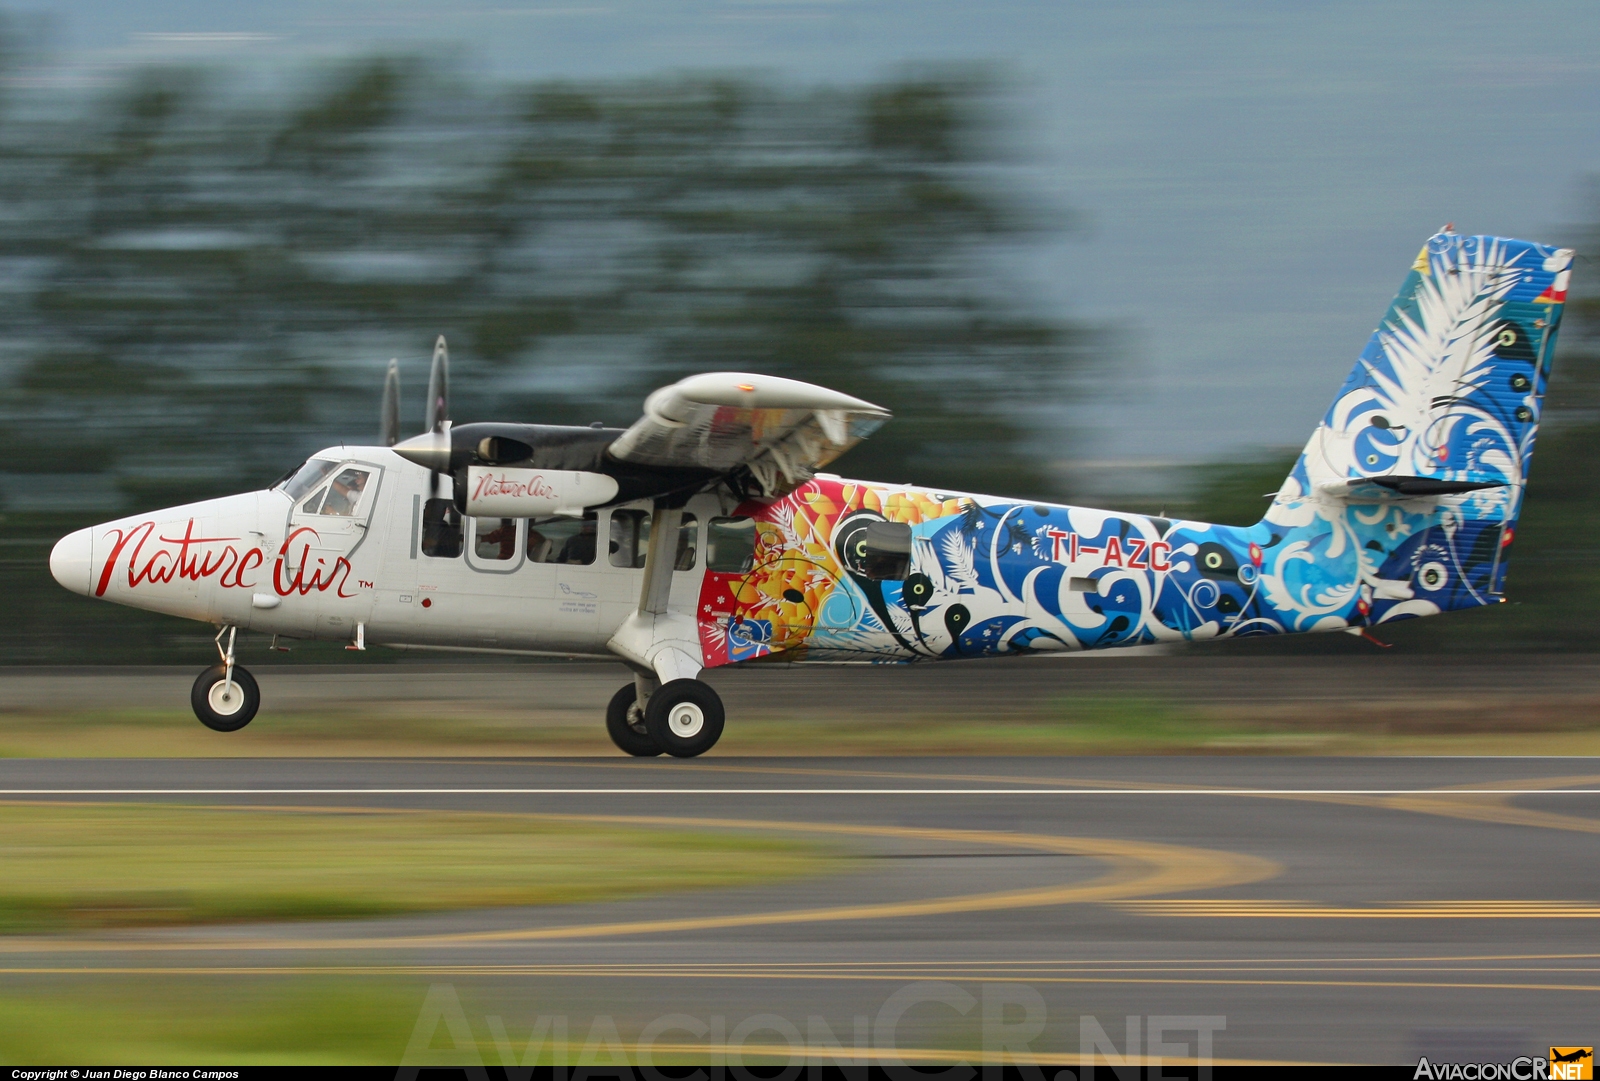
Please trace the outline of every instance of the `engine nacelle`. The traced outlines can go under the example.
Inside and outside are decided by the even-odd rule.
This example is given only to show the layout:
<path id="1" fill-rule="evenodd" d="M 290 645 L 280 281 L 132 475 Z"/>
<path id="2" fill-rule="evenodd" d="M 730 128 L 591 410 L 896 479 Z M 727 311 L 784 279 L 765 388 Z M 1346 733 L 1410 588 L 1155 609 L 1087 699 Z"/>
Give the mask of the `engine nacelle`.
<path id="1" fill-rule="evenodd" d="M 618 482 L 606 474 L 582 471 L 469 466 L 466 472 L 465 510 L 469 516 L 491 518 L 532 518 L 558 514 L 580 516 L 586 508 L 612 501 L 618 491 Z"/>

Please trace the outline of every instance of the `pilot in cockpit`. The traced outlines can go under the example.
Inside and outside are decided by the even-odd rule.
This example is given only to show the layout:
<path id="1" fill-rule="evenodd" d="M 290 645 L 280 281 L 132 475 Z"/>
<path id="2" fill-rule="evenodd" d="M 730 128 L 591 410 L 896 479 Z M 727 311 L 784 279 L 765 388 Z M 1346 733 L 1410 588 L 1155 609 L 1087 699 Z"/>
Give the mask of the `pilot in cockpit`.
<path id="1" fill-rule="evenodd" d="M 358 504 L 368 476 L 366 472 L 358 470 L 345 470 L 333 482 L 319 513 L 326 515 L 352 516 Z"/>

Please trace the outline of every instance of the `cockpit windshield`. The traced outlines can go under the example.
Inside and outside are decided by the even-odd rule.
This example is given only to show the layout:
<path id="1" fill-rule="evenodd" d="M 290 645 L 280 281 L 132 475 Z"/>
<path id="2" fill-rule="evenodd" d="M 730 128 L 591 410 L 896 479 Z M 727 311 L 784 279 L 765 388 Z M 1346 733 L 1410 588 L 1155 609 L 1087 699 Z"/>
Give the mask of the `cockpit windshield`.
<path id="1" fill-rule="evenodd" d="M 308 460 L 289 478 L 281 486 L 282 490 L 295 502 L 322 482 L 338 467 L 339 463 L 312 458 Z"/>

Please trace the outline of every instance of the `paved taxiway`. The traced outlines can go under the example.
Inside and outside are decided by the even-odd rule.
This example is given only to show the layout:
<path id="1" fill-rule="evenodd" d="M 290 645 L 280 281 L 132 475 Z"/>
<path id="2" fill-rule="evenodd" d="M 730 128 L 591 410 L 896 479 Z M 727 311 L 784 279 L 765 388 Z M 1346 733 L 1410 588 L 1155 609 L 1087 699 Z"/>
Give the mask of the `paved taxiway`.
<path id="1" fill-rule="evenodd" d="M 1402 1061 L 1422 1047 L 1497 1052 L 1593 1041 L 1600 997 L 1600 760 L 1439 758 L 723 759 L 694 760 L 15 760 L 0 762 L 0 800 L 137 800 L 282 806 L 452 808 L 770 831 L 819 839 L 852 852 L 847 873 L 815 881 L 604 904 L 329 924 L 264 926 L 4 941 L 0 961 L 8 982 L 160 973 L 159 978 L 298 972 L 398 974 L 461 985 L 502 1004 L 511 1031 L 531 1028 L 536 1013 L 568 1012 L 576 1039 L 599 1013 L 614 1015 L 625 1034 L 666 1012 L 734 1028 L 756 1014 L 778 1015 L 803 1033 L 818 1016 L 848 1045 L 858 1016 L 873 1027 L 913 998 L 894 1034 L 902 1048 L 976 1043 L 983 997 L 1043 1003 L 1046 1025 L 1031 1047 L 1061 1053 L 1076 1050 L 1082 1015 L 1092 1015 L 1121 1047 L 1129 1014 L 1223 1017 L 1215 1053 L 1230 1060 Z"/>

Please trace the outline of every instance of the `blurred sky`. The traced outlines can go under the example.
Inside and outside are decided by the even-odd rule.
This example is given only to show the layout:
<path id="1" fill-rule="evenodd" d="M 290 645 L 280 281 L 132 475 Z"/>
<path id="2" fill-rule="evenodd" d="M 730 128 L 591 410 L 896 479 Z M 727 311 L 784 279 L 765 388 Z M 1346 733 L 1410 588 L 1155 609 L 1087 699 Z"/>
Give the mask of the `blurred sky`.
<path id="1" fill-rule="evenodd" d="M 1568 241 L 1575 223 L 1600 217 L 1588 175 L 1600 170 L 1600 4 L 1593 0 L 1406 2 L 1155 2 L 1120 4 L 1017 0 L 731 0 L 448 3 L 396 0 L 54 0 L 42 9 L 23 0 L 6 7 L 47 17 L 53 50 L 38 85 L 90 85 L 128 64 L 173 58 L 258 68 L 397 46 L 466 60 L 472 69 L 514 79 L 644 75 L 682 69 L 740 68 L 809 83 L 872 79 L 927 61 L 990 61 L 1017 86 L 1017 125 L 1037 153 L 1025 176 L 1038 195 L 1081 216 L 1079 233 L 1044 246 L 1019 269 L 1063 315 L 1110 323 L 1124 333 L 1126 362 L 1113 369 L 1104 399 L 1062 421 L 1095 434 L 1090 458 L 1209 458 L 1303 441 L 1341 382 L 1425 237 L 1449 220 L 1461 230 Z"/>

